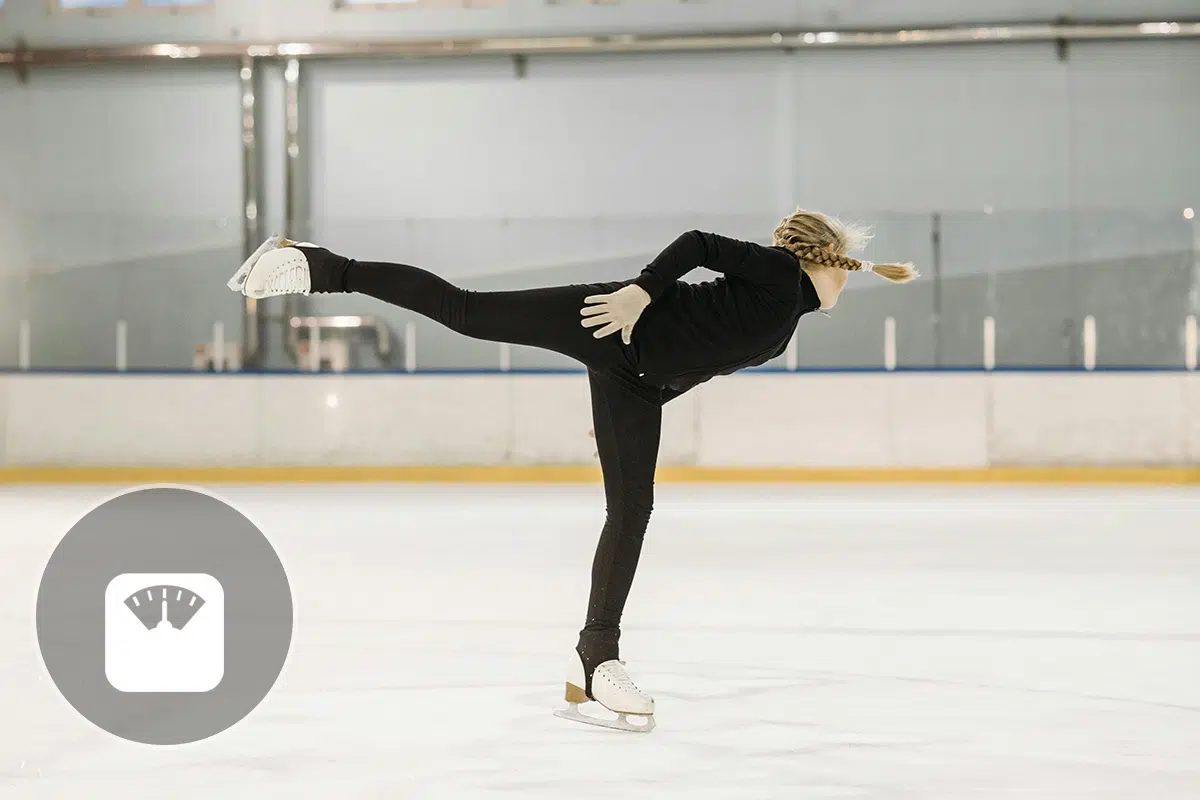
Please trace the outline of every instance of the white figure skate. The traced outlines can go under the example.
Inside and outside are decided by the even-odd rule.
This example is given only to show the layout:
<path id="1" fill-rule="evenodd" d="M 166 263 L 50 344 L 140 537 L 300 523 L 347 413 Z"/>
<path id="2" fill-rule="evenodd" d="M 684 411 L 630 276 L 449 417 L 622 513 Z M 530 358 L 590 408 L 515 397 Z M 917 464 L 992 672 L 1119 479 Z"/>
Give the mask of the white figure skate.
<path id="1" fill-rule="evenodd" d="M 655 728 L 654 712 L 655 706 L 654 699 L 638 688 L 628 676 L 623 662 L 615 660 L 605 662 L 596 667 L 592 677 L 592 698 L 588 697 L 585 689 L 586 677 L 581 658 L 574 653 L 568 667 L 565 698 L 568 704 L 568 709 L 556 711 L 555 715 L 562 718 L 583 723 L 622 731 L 648 733 Z M 587 704 L 591 698 L 618 717 L 613 720 L 583 714 L 579 709 L 580 704 Z"/>
<path id="2" fill-rule="evenodd" d="M 311 278 L 307 258 L 296 246 L 316 247 L 310 243 L 295 242 L 273 234 L 247 259 L 227 283 L 229 288 L 253 299 L 259 299 L 290 294 L 309 295 L 311 287 Z"/>

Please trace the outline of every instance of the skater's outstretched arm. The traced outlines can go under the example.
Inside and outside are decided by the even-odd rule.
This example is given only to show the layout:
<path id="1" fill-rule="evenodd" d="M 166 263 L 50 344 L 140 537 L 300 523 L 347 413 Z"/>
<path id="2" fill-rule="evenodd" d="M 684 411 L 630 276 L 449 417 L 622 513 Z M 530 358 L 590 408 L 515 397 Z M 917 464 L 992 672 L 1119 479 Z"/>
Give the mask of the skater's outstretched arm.
<path id="1" fill-rule="evenodd" d="M 693 230 L 680 236 L 645 267 L 635 282 L 649 294 L 652 302 L 658 299 L 670 285 L 697 267 L 702 267 L 731 276 L 736 276 L 766 287 L 794 287 L 799 277 L 799 264 L 778 258 L 764 258 L 759 255 L 763 248 L 750 243 L 710 233 Z"/>
<path id="2" fill-rule="evenodd" d="M 632 342 L 632 333 L 644 310 L 662 296 L 668 287 L 696 267 L 703 267 L 732 276 L 736 276 L 782 294 L 794 291 L 799 280 L 800 266 L 795 259 L 750 243 L 714 234 L 694 230 L 680 236 L 651 262 L 632 283 L 610 294 L 588 297 L 582 310 L 584 327 L 597 328 L 593 336 L 603 338 L 619 331 L 625 344 Z"/>

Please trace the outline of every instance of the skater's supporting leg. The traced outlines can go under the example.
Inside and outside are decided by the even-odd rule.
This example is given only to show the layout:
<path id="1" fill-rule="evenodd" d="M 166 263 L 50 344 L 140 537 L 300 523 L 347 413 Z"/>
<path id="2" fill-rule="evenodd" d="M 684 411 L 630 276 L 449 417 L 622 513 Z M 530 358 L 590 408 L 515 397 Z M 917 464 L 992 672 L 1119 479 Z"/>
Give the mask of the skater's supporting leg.
<path id="1" fill-rule="evenodd" d="M 358 261 L 335 255 L 324 249 L 301 247 L 313 268 L 312 292 L 352 292 L 364 294 L 423 315 L 461 334 L 478 339 L 537 347 L 567 355 L 590 367 L 605 369 L 632 368 L 634 354 L 615 335 L 598 340 L 581 324 L 585 297 L 613 291 L 622 284 L 575 285 L 515 291 L 477 292 L 463 289 L 428 271 L 404 264 Z"/>
<path id="2" fill-rule="evenodd" d="M 652 394 L 640 389 L 633 375 L 605 374 L 589 371 L 596 440 L 603 473 L 607 507 L 606 520 L 593 562 L 592 583 L 586 624 L 580 635 L 578 648 L 589 682 L 594 668 L 604 662 L 618 658 L 619 624 L 638 564 L 644 536 L 653 507 L 654 478 L 660 439 L 662 411 L 661 402 Z"/>

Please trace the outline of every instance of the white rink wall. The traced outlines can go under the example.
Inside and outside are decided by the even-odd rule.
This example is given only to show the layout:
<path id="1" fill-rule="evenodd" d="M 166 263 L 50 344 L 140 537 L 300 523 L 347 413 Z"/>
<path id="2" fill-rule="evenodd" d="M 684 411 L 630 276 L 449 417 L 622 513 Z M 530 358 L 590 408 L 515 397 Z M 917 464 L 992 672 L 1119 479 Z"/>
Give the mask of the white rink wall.
<path id="1" fill-rule="evenodd" d="M 585 375 L 433 375 L 251 376 L 12 374 L 0 377 L 0 419 L 3 423 L 2 462 L 4 466 L 336 466 L 571 465 L 595 463 Z M 661 464 L 708 467 L 973 468 L 1016 465 L 1168 466 L 1200 464 L 1200 423 L 1189 410 L 1200 408 L 1200 376 L 1192 373 L 754 373 L 716 379 L 666 407 Z"/>

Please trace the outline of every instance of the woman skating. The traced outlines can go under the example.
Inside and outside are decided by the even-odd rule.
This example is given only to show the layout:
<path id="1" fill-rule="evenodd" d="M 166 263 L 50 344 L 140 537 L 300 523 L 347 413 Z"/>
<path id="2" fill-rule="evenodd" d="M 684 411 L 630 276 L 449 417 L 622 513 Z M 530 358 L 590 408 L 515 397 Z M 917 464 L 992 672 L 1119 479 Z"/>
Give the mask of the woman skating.
<path id="1" fill-rule="evenodd" d="M 465 291 L 422 269 L 402 264 L 356 261 L 315 246 L 271 237 L 229 280 L 230 288 L 257 299 L 287 294 L 360 293 L 421 314 L 469 338 L 531 346 L 561 353 L 581 362 L 588 370 L 595 435 L 604 479 L 607 515 L 594 559 L 587 617 L 568 669 L 566 697 L 571 706 L 563 716 L 635 731 L 653 728 L 654 700 L 631 682 L 619 657 L 620 618 L 633 581 L 651 511 L 663 405 L 712 377 L 759 365 L 783 353 L 801 315 L 835 306 L 850 271 L 871 271 L 897 283 L 917 276 L 910 265 L 874 265 L 848 256 L 866 241 L 862 231 L 816 212 L 798 211 L 781 222 L 770 247 L 696 231 L 682 234 L 631 281 L 496 292 Z M 620 715 L 611 724 L 578 714 L 577 705 L 591 699 Z M 719 279 L 695 285 L 680 279 L 698 266 L 723 274 Z M 639 726 L 628 721 L 626 714 L 646 718 Z"/>

